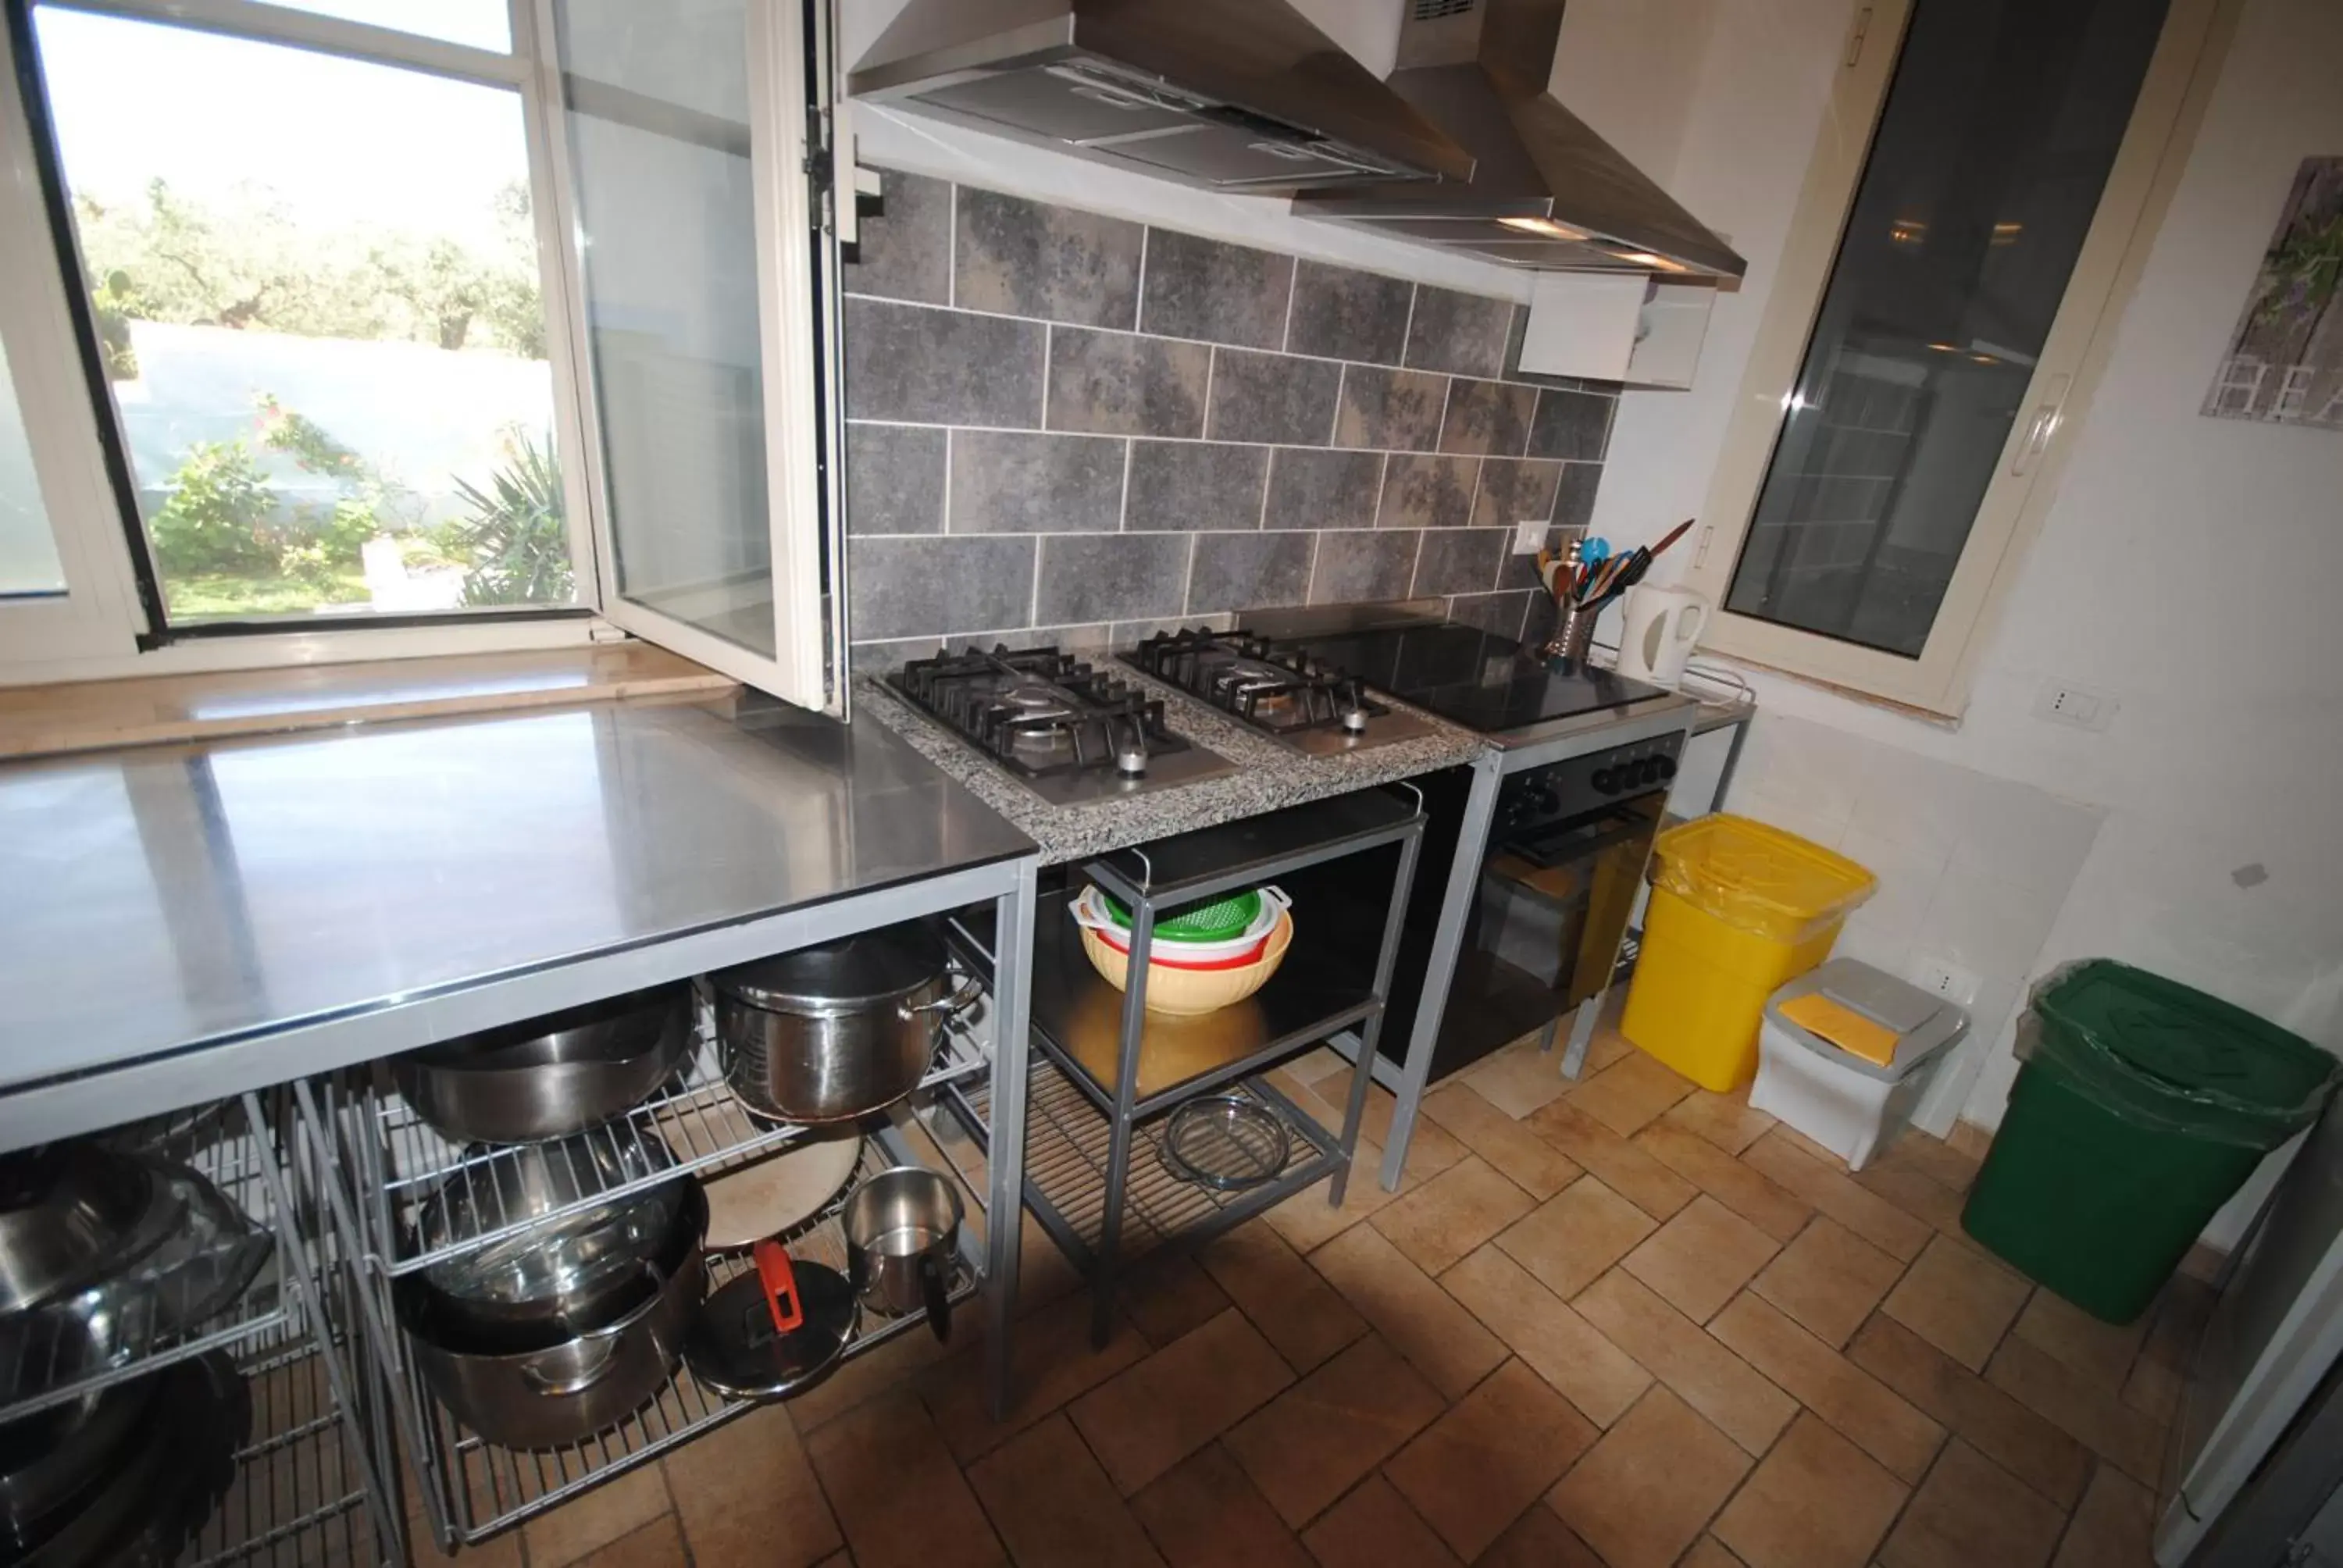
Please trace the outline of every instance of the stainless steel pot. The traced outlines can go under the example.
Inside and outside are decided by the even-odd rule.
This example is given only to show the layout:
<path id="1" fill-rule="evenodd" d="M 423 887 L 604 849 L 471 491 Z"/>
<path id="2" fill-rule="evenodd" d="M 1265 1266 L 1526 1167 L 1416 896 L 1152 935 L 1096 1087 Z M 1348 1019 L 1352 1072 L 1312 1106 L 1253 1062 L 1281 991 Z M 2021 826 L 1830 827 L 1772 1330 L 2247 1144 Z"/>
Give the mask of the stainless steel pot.
<path id="1" fill-rule="evenodd" d="M 396 1058 L 390 1065 L 394 1081 L 418 1117 L 457 1141 L 530 1142 L 566 1137 L 621 1114 L 650 1095 L 675 1071 L 691 1044 L 694 1007 L 688 981 L 642 990 L 507 1027 L 453 1040 Z"/>
<path id="2" fill-rule="evenodd" d="M 680 1360 L 686 1335 L 705 1292 L 705 1271 L 701 1244 L 707 1216 L 705 1197 L 692 1181 L 654 1267 L 661 1282 L 657 1292 L 608 1324 L 530 1350 L 485 1345 L 433 1316 L 431 1297 L 418 1290 L 402 1289 L 397 1302 L 411 1352 L 427 1385 L 459 1421 L 489 1442 L 514 1449 L 552 1449 L 578 1442 L 625 1419 L 659 1393 Z"/>
<path id="3" fill-rule="evenodd" d="M 956 1187 L 948 1178 L 919 1165 L 895 1167 L 871 1176 L 850 1193 L 840 1216 L 847 1244 L 849 1282 L 866 1307 L 890 1316 L 922 1311 L 938 1341 L 948 1341 L 950 1330 L 949 1284 L 963 1208 Z"/>
<path id="4" fill-rule="evenodd" d="M 84 1142 L 45 1147 L 0 1160 L 0 1312 L 15 1312 L 72 1293 L 126 1262 L 158 1196 L 151 1169 L 145 1162 Z M 140 1251 L 150 1251 L 161 1236 L 151 1225 Z"/>
<path id="5" fill-rule="evenodd" d="M 952 992 L 942 942 L 922 924 L 907 923 L 719 971 L 709 977 L 717 997 L 717 1027 L 729 1083 L 751 1110 L 774 1119 L 802 1122 L 841 1121 L 882 1108 L 913 1090 L 928 1071 L 947 1018 L 971 1004 L 980 993 L 974 981 Z"/>
<path id="6" fill-rule="evenodd" d="M 142 1417 L 153 1402 L 162 1379 L 148 1376 L 113 1385 L 0 1426 L 0 1540 L 21 1545 L 38 1537 L 64 1506 L 121 1467 L 145 1440 Z"/>

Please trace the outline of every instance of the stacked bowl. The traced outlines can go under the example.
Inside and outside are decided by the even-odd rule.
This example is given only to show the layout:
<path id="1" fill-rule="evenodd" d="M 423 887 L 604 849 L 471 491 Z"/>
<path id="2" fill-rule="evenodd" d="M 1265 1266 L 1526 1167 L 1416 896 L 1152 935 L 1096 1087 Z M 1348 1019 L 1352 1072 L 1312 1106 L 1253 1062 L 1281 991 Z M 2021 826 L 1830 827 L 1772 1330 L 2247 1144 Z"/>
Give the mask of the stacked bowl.
<path id="1" fill-rule="evenodd" d="M 1158 920 L 1151 933 L 1145 1000 L 1147 1010 L 1172 1016 L 1201 1016 L 1234 1004 L 1259 990 L 1281 966 L 1293 934 L 1290 899 L 1278 888 L 1267 887 L 1178 911 Z M 1129 912 L 1099 888 L 1089 885 L 1069 908 L 1081 929 L 1085 953 L 1101 976 L 1118 990 L 1126 988 L 1131 937 Z"/>

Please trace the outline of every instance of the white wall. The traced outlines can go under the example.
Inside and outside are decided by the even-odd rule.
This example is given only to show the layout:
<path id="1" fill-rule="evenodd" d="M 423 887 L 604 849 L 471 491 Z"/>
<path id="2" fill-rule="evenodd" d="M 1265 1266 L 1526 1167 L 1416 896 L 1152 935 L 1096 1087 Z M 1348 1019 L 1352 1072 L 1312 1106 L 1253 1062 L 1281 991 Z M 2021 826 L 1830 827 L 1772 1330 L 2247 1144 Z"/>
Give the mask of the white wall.
<path id="1" fill-rule="evenodd" d="M 2125 307 L 2106 378 L 2073 446 L 2058 492 L 1984 652 L 1966 715 L 1956 728 L 1926 723 L 1790 680 L 1753 673 L 1765 709 L 1739 803 L 1788 817 L 1852 791 L 1847 821 L 1891 783 L 1928 799 L 2061 799 L 2098 823 L 2024 971 L 2033 977 L 2077 956 L 2112 955 L 2201 987 L 2343 1051 L 2343 833 L 2336 806 L 2343 762 L 2343 439 L 2330 432 L 2201 418 L 2196 413 L 2300 158 L 2343 150 L 2343 10 L 2328 0 L 2247 0 L 2207 113 L 2135 296 Z M 1765 50 L 1747 68 L 1706 72 L 1674 177 L 1685 200 L 1735 236 L 1752 264 L 1748 288 L 1720 303 L 1698 385 L 1690 395 L 1635 394 L 1623 399 L 1595 517 L 1613 539 L 1641 539 L 1699 508 L 1820 118 L 1817 72 L 1826 79 L 1849 8 L 1844 0 L 1770 0 L 1758 15 L 1721 16 L 1711 67 Z M 2011 1078 L 2013 1008 L 1988 1018 L 1963 1062 L 1966 1116 L 1996 1123 Z M 2106 733 L 2075 732 L 2031 716 L 2040 684 L 2055 677 L 2113 697 L 2121 704 Z M 1889 866 L 1889 910 L 1908 903 L 1926 859 Z M 1847 777 L 1821 796 L 1807 751 L 1818 746 Z M 2216 1221 L 2210 1239 L 2232 1241 L 2247 1211 L 2241 1201 Z M 1946 868 L 1967 875 L 1968 849 L 1957 847 Z"/>

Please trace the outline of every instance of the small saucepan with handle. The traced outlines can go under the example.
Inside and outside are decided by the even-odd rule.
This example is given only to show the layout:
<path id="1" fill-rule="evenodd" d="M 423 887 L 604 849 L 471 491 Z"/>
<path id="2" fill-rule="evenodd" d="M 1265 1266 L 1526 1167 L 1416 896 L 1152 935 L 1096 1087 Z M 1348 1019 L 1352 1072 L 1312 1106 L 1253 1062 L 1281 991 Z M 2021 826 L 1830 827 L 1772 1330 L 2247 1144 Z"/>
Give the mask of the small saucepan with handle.
<path id="1" fill-rule="evenodd" d="M 949 1292 L 963 1205 L 952 1181 L 920 1165 L 906 1165 L 879 1172 L 860 1184 L 849 1196 L 840 1217 L 847 1243 L 849 1282 L 866 1308 L 892 1317 L 922 1311 L 938 1341 L 949 1341 L 950 1324 Z"/>

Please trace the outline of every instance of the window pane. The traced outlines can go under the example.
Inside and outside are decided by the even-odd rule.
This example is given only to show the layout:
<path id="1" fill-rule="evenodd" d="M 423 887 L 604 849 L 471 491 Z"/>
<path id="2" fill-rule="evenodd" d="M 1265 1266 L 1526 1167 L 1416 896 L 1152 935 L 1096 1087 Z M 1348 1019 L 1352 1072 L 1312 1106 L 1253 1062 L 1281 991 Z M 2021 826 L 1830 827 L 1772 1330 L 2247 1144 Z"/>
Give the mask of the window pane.
<path id="1" fill-rule="evenodd" d="M 766 477 L 753 189 L 750 175 L 744 0 L 558 0 L 556 14 L 584 258 L 586 307 L 599 408 L 618 590 L 625 598 L 770 657 L 776 650 Z"/>
<path id="2" fill-rule="evenodd" d="M 1917 658 L 1921 652 L 2025 396 L 2121 139 L 2164 16 L 2157 0 L 1919 0 L 1726 603 L 1730 610 Z"/>
<path id="3" fill-rule="evenodd" d="M 508 11 L 505 0 L 270 0 L 274 4 L 301 11 L 399 30 L 415 35 L 508 54 L 512 47 Z"/>
<path id="4" fill-rule="evenodd" d="M 317 53 L 45 6 L 36 13 L 38 42 L 104 361 L 172 620 L 299 614 L 410 613 L 571 602 L 574 593 L 558 465 L 521 106 L 517 93 Z"/>
<path id="5" fill-rule="evenodd" d="M 66 585 L 34 468 L 31 452 L 5 353 L 0 348 L 0 598 L 64 593 Z"/>

